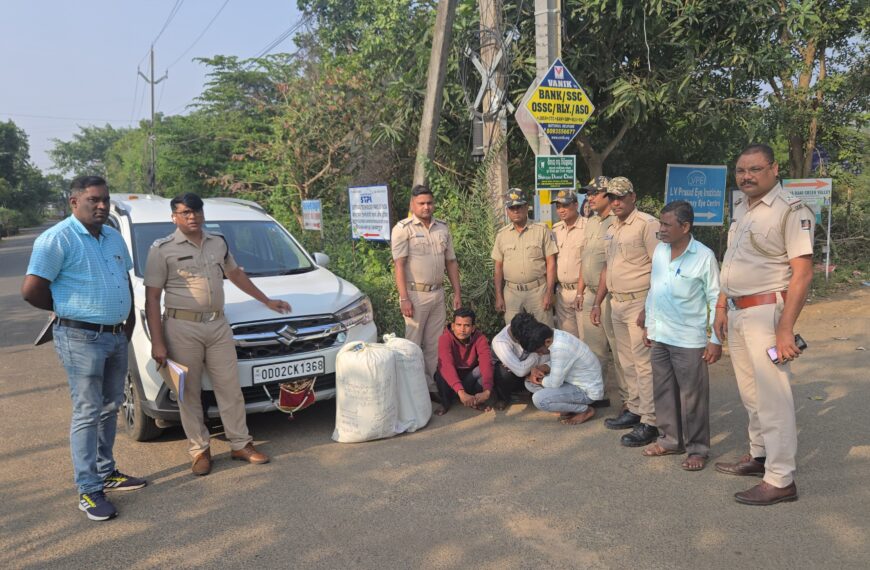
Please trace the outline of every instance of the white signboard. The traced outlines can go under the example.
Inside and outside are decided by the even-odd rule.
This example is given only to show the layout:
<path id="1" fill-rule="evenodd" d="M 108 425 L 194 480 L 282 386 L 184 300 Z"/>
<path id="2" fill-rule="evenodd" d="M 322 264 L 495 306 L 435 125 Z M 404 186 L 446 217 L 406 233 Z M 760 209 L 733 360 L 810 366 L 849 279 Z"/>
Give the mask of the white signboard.
<path id="1" fill-rule="evenodd" d="M 823 206 L 827 207 L 831 205 L 832 185 L 832 178 L 817 178 L 815 179 L 786 179 L 782 181 L 783 188 L 795 197 L 800 199 L 812 209 L 816 215 L 816 222 L 821 224 L 821 211 Z"/>
<path id="2" fill-rule="evenodd" d="M 354 187 L 348 187 L 349 197 L 350 217 L 352 236 L 354 240 L 363 239 L 371 241 L 390 241 L 390 219 L 388 189 L 386 185 L 380 186 Z"/>
<path id="3" fill-rule="evenodd" d="M 303 229 L 310 230 L 322 231 L 322 207 L 321 200 L 316 199 L 314 200 L 303 200 L 302 203 L 303 225 Z"/>

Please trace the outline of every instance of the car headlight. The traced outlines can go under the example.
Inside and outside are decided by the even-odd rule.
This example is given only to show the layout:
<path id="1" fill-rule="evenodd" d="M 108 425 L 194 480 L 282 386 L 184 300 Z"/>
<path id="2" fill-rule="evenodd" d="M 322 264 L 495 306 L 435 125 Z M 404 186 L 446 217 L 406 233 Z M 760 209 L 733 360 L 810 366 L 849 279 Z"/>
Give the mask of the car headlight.
<path id="1" fill-rule="evenodd" d="M 373 310 L 371 302 L 367 296 L 366 295 L 342 309 L 335 314 L 336 320 L 342 323 L 346 329 L 359 325 L 372 322 L 373 318 Z"/>

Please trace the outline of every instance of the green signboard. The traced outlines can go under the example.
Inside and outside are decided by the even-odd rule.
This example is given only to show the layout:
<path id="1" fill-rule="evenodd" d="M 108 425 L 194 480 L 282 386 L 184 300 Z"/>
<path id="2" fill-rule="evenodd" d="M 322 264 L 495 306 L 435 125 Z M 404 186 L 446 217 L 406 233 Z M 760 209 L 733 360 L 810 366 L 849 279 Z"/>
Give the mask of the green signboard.
<path id="1" fill-rule="evenodd" d="M 536 173 L 535 177 L 537 189 L 575 189 L 576 185 L 576 155 L 555 155 L 551 156 L 536 156 Z"/>

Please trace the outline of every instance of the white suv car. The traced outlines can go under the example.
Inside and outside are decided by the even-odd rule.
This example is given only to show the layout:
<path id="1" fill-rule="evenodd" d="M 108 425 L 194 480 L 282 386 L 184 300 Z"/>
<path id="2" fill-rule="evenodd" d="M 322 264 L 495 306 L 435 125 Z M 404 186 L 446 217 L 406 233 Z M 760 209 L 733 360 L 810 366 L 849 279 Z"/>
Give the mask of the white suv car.
<path id="1" fill-rule="evenodd" d="M 278 399 L 278 383 L 297 377 L 319 376 L 315 386 L 317 400 L 335 397 L 335 357 L 345 342 L 356 341 L 376 342 L 377 334 L 370 300 L 354 286 L 325 269 L 330 259 L 322 253 L 308 254 L 291 234 L 254 202 L 228 198 L 205 199 L 206 231 L 224 235 L 236 261 L 267 296 L 286 300 L 292 307 L 292 313 L 284 316 L 274 312 L 239 290 L 229 281 L 225 281 L 226 316 L 233 330 L 238 360 L 238 375 L 248 414 L 275 410 L 268 396 Z M 165 385 L 151 357 L 151 345 L 144 312 L 145 292 L 143 274 L 149 249 L 153 242 L 172 233 L 176 229 L 170 219 L 170 201 L 162 197 L 132 194 L 114 197 L 108 223 L 122 234 L 133 259 L 132 279 L 137 322 L 131 343 L 122 420 L 130 437 L 138 441 L 153 439 L 166 427 L 180 422 L 176 394 Z M 203 396 L 208 418 L 220 417 L 208 375 L 203 373 Z"/>

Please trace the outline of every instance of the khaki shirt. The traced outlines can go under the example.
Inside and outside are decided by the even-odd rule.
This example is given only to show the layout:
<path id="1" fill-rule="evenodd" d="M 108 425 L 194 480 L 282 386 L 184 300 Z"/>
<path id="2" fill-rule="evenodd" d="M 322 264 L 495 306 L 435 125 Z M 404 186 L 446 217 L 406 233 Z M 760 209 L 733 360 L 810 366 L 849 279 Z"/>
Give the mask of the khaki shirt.
<path id="1" fill-rule="evenodd" d="M 608 291 L 623 294 L 641 292 L 649 289 L 653 253 L 659 241 L 657 235 L 660 225 L 658 220 L 652 216 L 635 209 L 623 223 L 617 218 L 608 229 L 604 239 L 608 242 L 606 246 L 606 261 L 607 265 L 606 280 Z"/>
<path id="2" fill-rule="evenodd" d="M 605 238 L 607 231 L 617 218 L 611 210 L 604 219 L 597 214 L 588 219 L 585 228 L 584 242 L 581 251 L 581 267 L 585 286 L 597 291 L 601 272 L 605 264 L 607 240 Z"/>
<path id="3" fill-rule="evenodd" d="M 720 274 L 720 289 L 727 297 L 735 297 L 787 290 L 792 271 L 789 260 L 797 257 L 813 254 L 815 214 L 802 202 L 784 191 L 778 183 L 771 191 L 749 208 L 746 197 L 738 200 L 729 230 L 727 246 Z"/>
<path id="4" fill-rule="evenodd" d="M 557 282 L 567 284 L 577 283 L 580 271 L 582 251 L 585 239 L 585 228 L 589 219 L 579 216 L 570 227 L 563 221 L 554 224 L 552 231 L 556 239 L 558 249 L 557 260 Z"/>
<path id="5" fill-rule="evenodd" d="M 202 312 L 221 311 L 224 307 L 224 296 L 223 283 L 224 275 L 238 267 L 222 236 L 203 231 L 203 242 L 199 247 L 187 238 L 177 229 L 172 235 L 156 240 L 150 248 L 145 270 L 144 281 L 145 286 L 164 289 L 164 304 L 166 309 L 178 309 Z"/>
<path id="6" fill-rule="evenodd" d="M 456 259 L 451 236 L 446 222 L 433 217 L 428 229 L 417 216 L 413 215 L 395 224 L 391 234 L 391 249 L 393 258 L 397 263 L 400 259 L 407 258 L 406 273 L 409 282 L 428 285 L 439 285 L 443 283 L 447 262 Z"/>
<path id="7" fill-rule="evenodd" d="M 497 233 L 490 258 L 498 262 L 503 262 L 504 279 L 508 282 L 518 284 L 529 283 L 542 278 L 546 278 L 546 257 L 557 254 L 558 248 L 554 236 L 546 225 L 539 223 L 528 221 L 522 232 L 517 231 L 512 223 L 506 226 Z"/>

